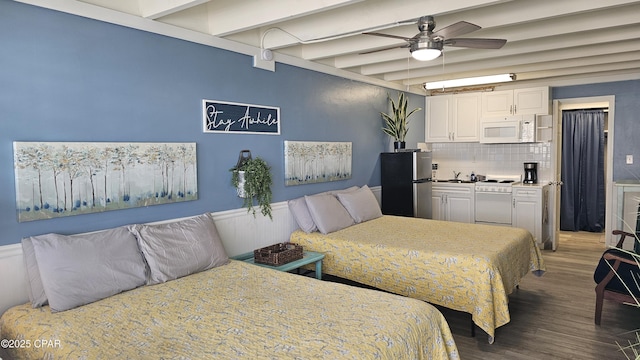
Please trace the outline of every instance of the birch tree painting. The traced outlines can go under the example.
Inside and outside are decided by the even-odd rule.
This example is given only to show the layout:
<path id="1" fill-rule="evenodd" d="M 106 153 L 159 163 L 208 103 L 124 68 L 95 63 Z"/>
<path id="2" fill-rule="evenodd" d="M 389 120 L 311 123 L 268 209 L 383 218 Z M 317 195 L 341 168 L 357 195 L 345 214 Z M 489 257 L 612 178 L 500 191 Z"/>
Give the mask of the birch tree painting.
<path id="1" fill-rule="evenodd" d="M 351 169 L 352 157 L 352 142 L 318 142 L 284 141 L 285 165 L 285 186 L 350 179 L 352 175 Z"/>
<path id="2" fill-rule="evenodd" d="M 18 218 L 20 222 L 120 209 L 186 201 L 197 199 L 196 143 L 111 143 L 47 142 L 14 142 L 14 164 Z"/>

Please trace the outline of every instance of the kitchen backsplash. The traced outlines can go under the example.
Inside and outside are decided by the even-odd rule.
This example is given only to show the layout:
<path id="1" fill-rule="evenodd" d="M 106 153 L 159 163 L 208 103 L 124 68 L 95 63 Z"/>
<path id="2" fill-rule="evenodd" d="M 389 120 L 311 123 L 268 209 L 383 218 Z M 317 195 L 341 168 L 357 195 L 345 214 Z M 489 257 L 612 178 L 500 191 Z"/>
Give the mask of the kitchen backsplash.
<path id="1" fill-rule="evenodd" d="M 550 180 L 552 175 L 551 166 L 551 143 L 504 144 L 458 143 L 436 143 L 430 144 L 433 155 L 433 163 L 439 165 L 436 174 L 436 179 L 448 179 L 453 178 L 453 172 L 461 172 L 460 179 L 468 180 L 471 172 L 482 175 L 492 174 L 497 175 L 524 175 L 524 162 L 538 162 L 538 183 L 545 184 Z"/>

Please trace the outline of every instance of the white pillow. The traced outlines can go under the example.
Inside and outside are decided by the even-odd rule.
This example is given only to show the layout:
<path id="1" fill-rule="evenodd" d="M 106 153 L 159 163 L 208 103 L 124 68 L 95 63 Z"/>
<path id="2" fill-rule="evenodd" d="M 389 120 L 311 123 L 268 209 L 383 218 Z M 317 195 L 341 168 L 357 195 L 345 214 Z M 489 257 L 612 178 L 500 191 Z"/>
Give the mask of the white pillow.
<path id="1" fill-rule="evenodd" d="M 334 195 L 326 194 L 320 194 L 322 195 L 306 196 L 304 197 L 306 202 L 314 222 L 321 233 L 325 234 L 340 230 L 354 224 L 353 220 L 345 208 L 340 203 Z"/>
<path id="2" fill-rule="evenodd" d="M 336 195 L 341 204 L 343 205 L 356 223 L 359 223 L 377 218 L 382 216 L 381 210 L 379 204 L 369 187 L 365 184 L 361 189 L 348 193 L 340 193 Z"/>
<path id="3" fill-rule="evenodd" d="M 47 234 L 31 238 L 43 286 L 52 312 L 63 311 L 96 301 L 145 284 L 146 270 L 144 261 L 134 237 L 124 226 L 113 229 L 82 235 L 67 236 L 56 234 Z"/>
<path id="4" fill-rule="evenodd" d="M 226 264 L 229 260 L 221 241 L 215 224 L 209 213 L 175 222 L 155 225 L 135 225 L 128 228 L 134 234 L 150 270 L 147 284 L 157 284 Z"/>

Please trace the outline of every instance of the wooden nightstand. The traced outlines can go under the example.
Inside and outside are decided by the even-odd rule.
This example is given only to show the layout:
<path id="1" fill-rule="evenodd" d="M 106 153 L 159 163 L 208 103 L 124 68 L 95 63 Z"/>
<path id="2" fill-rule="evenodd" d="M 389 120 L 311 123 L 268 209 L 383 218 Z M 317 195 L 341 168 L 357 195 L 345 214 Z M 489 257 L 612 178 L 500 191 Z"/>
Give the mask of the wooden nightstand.
<path id="1" fill-rule="evenodd" d="M 325 256 L 324 254 L 310 251 L 303 251 L 303 259 L 296 260 L 279 266 L 275 266 L 264 264 L 254 262 L 254 256 L 253 252 L 246 253 L 230 257 L 231 259 L 245 261 L 245 262 L 260 266 L 274 269 L 280 271 L 288 271 L 296 269 L 308 264 L 315 263 L 315 273 L 317 279 L 321 280 L 322 276 L 322 261 Z"/>

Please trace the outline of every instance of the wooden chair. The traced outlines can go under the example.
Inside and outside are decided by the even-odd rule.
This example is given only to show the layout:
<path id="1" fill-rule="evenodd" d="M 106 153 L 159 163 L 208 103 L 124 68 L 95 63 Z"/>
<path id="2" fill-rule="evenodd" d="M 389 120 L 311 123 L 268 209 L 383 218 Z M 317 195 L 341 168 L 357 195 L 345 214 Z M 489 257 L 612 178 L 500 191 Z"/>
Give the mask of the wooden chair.
<path id="1" fill-rule="evenodd" d="M 600 325 L 604 298 L 610 300 L 620 303 L 628 303 L 635 304 L 636 302 L 617 276 L 614 271 L 620 276 L 637 299 L 640 299 L 640 289 L 637 288 L 634 278 L 640 282 L 640 269 L 633 256 L 617 249 L 621 249 L 627 236 L 636 241 L 634 234 L 618 230 L 614 230 L 612 234 L 621 236 L 615 248 L 609 249 L 605 251 L 594 273 L 594 279 L 597 284 L 595 289 L 596 295 L 595 324 Z M 607 262 L 611 264 L 612 268 L 605 263 Z"/>

